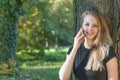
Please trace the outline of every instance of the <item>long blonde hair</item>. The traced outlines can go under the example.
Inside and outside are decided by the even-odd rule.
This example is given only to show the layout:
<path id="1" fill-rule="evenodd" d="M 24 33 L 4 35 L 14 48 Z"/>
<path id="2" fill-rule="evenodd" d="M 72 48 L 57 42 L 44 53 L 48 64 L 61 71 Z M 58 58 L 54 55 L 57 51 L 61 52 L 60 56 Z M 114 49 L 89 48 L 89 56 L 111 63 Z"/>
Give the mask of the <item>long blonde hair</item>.
<path id="1" fill-rule="evenodd" d="M 112 44 L 112 40 L 110 36 L 107 23 L 104 17 L 101 13 L 93 11 L 85 11 L 82 15 L 82 23 L 84 18 L 86 15 L 91 15 L 96 18 L 96 19 L 98 23 L 98 30 L 99 28 L 98 33 L 96 37 L 93 42 L 91 50 L 89 59 L 87 64 L 85 68 L 87 70 L 95 70 L 93 71 L 98 70 L 102 70 L 104 68 L 103 65 L 103 60 L 106 59 L 104 58 L 108 56 L 109 49 L 109 45 L 110 47 Z"/>

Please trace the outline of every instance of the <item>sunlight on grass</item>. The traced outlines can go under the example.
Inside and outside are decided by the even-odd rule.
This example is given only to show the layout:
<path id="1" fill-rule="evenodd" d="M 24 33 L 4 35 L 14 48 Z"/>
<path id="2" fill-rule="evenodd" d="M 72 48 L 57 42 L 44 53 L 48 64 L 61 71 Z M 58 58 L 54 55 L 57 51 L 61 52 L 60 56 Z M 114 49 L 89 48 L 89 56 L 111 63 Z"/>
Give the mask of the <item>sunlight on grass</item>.
<path id="1" fill-rule="evenodd" d="M 31 80 L 59 80 L 58 75 L 59 68 L 62 64 L 64 62 L 44 62 L 40 61 L 36 60 L 38 61 L 28 61 L 21 65 L 22 71 L 23 69 L 23 74 L 27 76 L 27 78 L 29 78 Z"/>
<path id="2" fill-rule="evenodd" d="M 23 54 L 19 54 L 18 53 L 19 57 L 21 55 L 21 58 L 25 58 L 22 60 L 26 60 L 27 61 L 22 61 L 20 66 L 21 70 L 21 74 L 22 78 L 21 80 L 59 80 L 59 78 L 58 74 L 60 66 L 62 65 L 66 57 L 66 53 L 68 50 L 69 46 L 65 47 L 61 47 L 55 48 L 56 47 L 46 48 L 45 50 L 44 57 L 43 55 L 43 60 L 34 60 L 34 58 L 31 58 L 33 57 L 26 55 L 28 54 L 24 54 L 25 53 L 23 49 L 23 53 Z M 39 50 L 33 50 L 33 52 L 39 52 Z M 30 60 L 32 61 L 29 61 Z"/>
<path id="3" fill-rule="evenodd" d="M 43 62 L 37 61 L 36 60 L 35 63 L 38 62 L 38 64 L 34 65 L 30 65 L 32 64 L 28 62 L 29 63 L 23 63 L 21 67 L 25 69 L 46 69 L 51 68 L 49 69 L 59 68 L 62 63 L 60 62 L 47 62 L 41 63 Z M 34 61 L 33 62 L 32 63 L 34 63 Z"/>
<path id="4" fill-rule="evenodd" d="M 66 52 L 67 51 L 69 47 L 57 47 L 59 48 L 55 48 L 45 49 L 45 53 L 49 53 L 52 52 L 53 53 L 57 51 Z"/>

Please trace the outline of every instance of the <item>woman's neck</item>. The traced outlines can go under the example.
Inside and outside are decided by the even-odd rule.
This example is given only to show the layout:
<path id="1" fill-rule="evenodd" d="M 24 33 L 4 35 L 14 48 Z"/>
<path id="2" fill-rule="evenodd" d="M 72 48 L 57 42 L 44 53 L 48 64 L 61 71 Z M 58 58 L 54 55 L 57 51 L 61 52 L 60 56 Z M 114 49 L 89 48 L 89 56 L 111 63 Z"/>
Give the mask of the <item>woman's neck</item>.
<path id="1" fill-rule="evenodd" d="M 86 38 L 85 39 L 84 44 L 85 48 L 90 49 L 92 45 L 92 43 L 93 41 Z"/>

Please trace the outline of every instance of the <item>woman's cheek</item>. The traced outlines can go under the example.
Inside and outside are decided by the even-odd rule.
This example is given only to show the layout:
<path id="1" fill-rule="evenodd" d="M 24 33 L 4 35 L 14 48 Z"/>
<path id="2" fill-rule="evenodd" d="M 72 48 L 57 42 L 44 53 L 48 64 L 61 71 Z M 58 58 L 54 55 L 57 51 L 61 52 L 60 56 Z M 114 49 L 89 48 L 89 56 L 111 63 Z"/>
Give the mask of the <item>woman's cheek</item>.
<path id="1" fill-rule="evenodd" d="M 84 33 L 86 33 L 86 28 L 84 26 L 83 29 Z"/>

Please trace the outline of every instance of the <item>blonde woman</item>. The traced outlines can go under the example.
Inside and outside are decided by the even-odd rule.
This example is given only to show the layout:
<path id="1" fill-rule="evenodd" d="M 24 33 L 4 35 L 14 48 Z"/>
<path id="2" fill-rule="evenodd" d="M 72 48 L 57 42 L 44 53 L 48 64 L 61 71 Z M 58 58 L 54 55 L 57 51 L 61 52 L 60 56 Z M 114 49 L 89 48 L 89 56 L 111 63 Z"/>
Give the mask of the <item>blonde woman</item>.
<path id="1" fill-rule="evenodd" d="M 77 34 L 74 39 L 74 42 L 73 47 L 71 47 L 68 51 L 68 53 L 66 59 L 64 63 L 61 67 L 59 71 L 59 76 L 60 80 L 69 80 L 72 70 L 75 76 L 76 80 L 118 80 L 118 69 L 117 60 L 115 56 L 115 52 L 113 47 L 112 46 L 112 40 L 109 33 L 107 24 L 105 19 L 101 13 L 93 11 L 85 11 L 82 15 L 82 27 Z"/>

